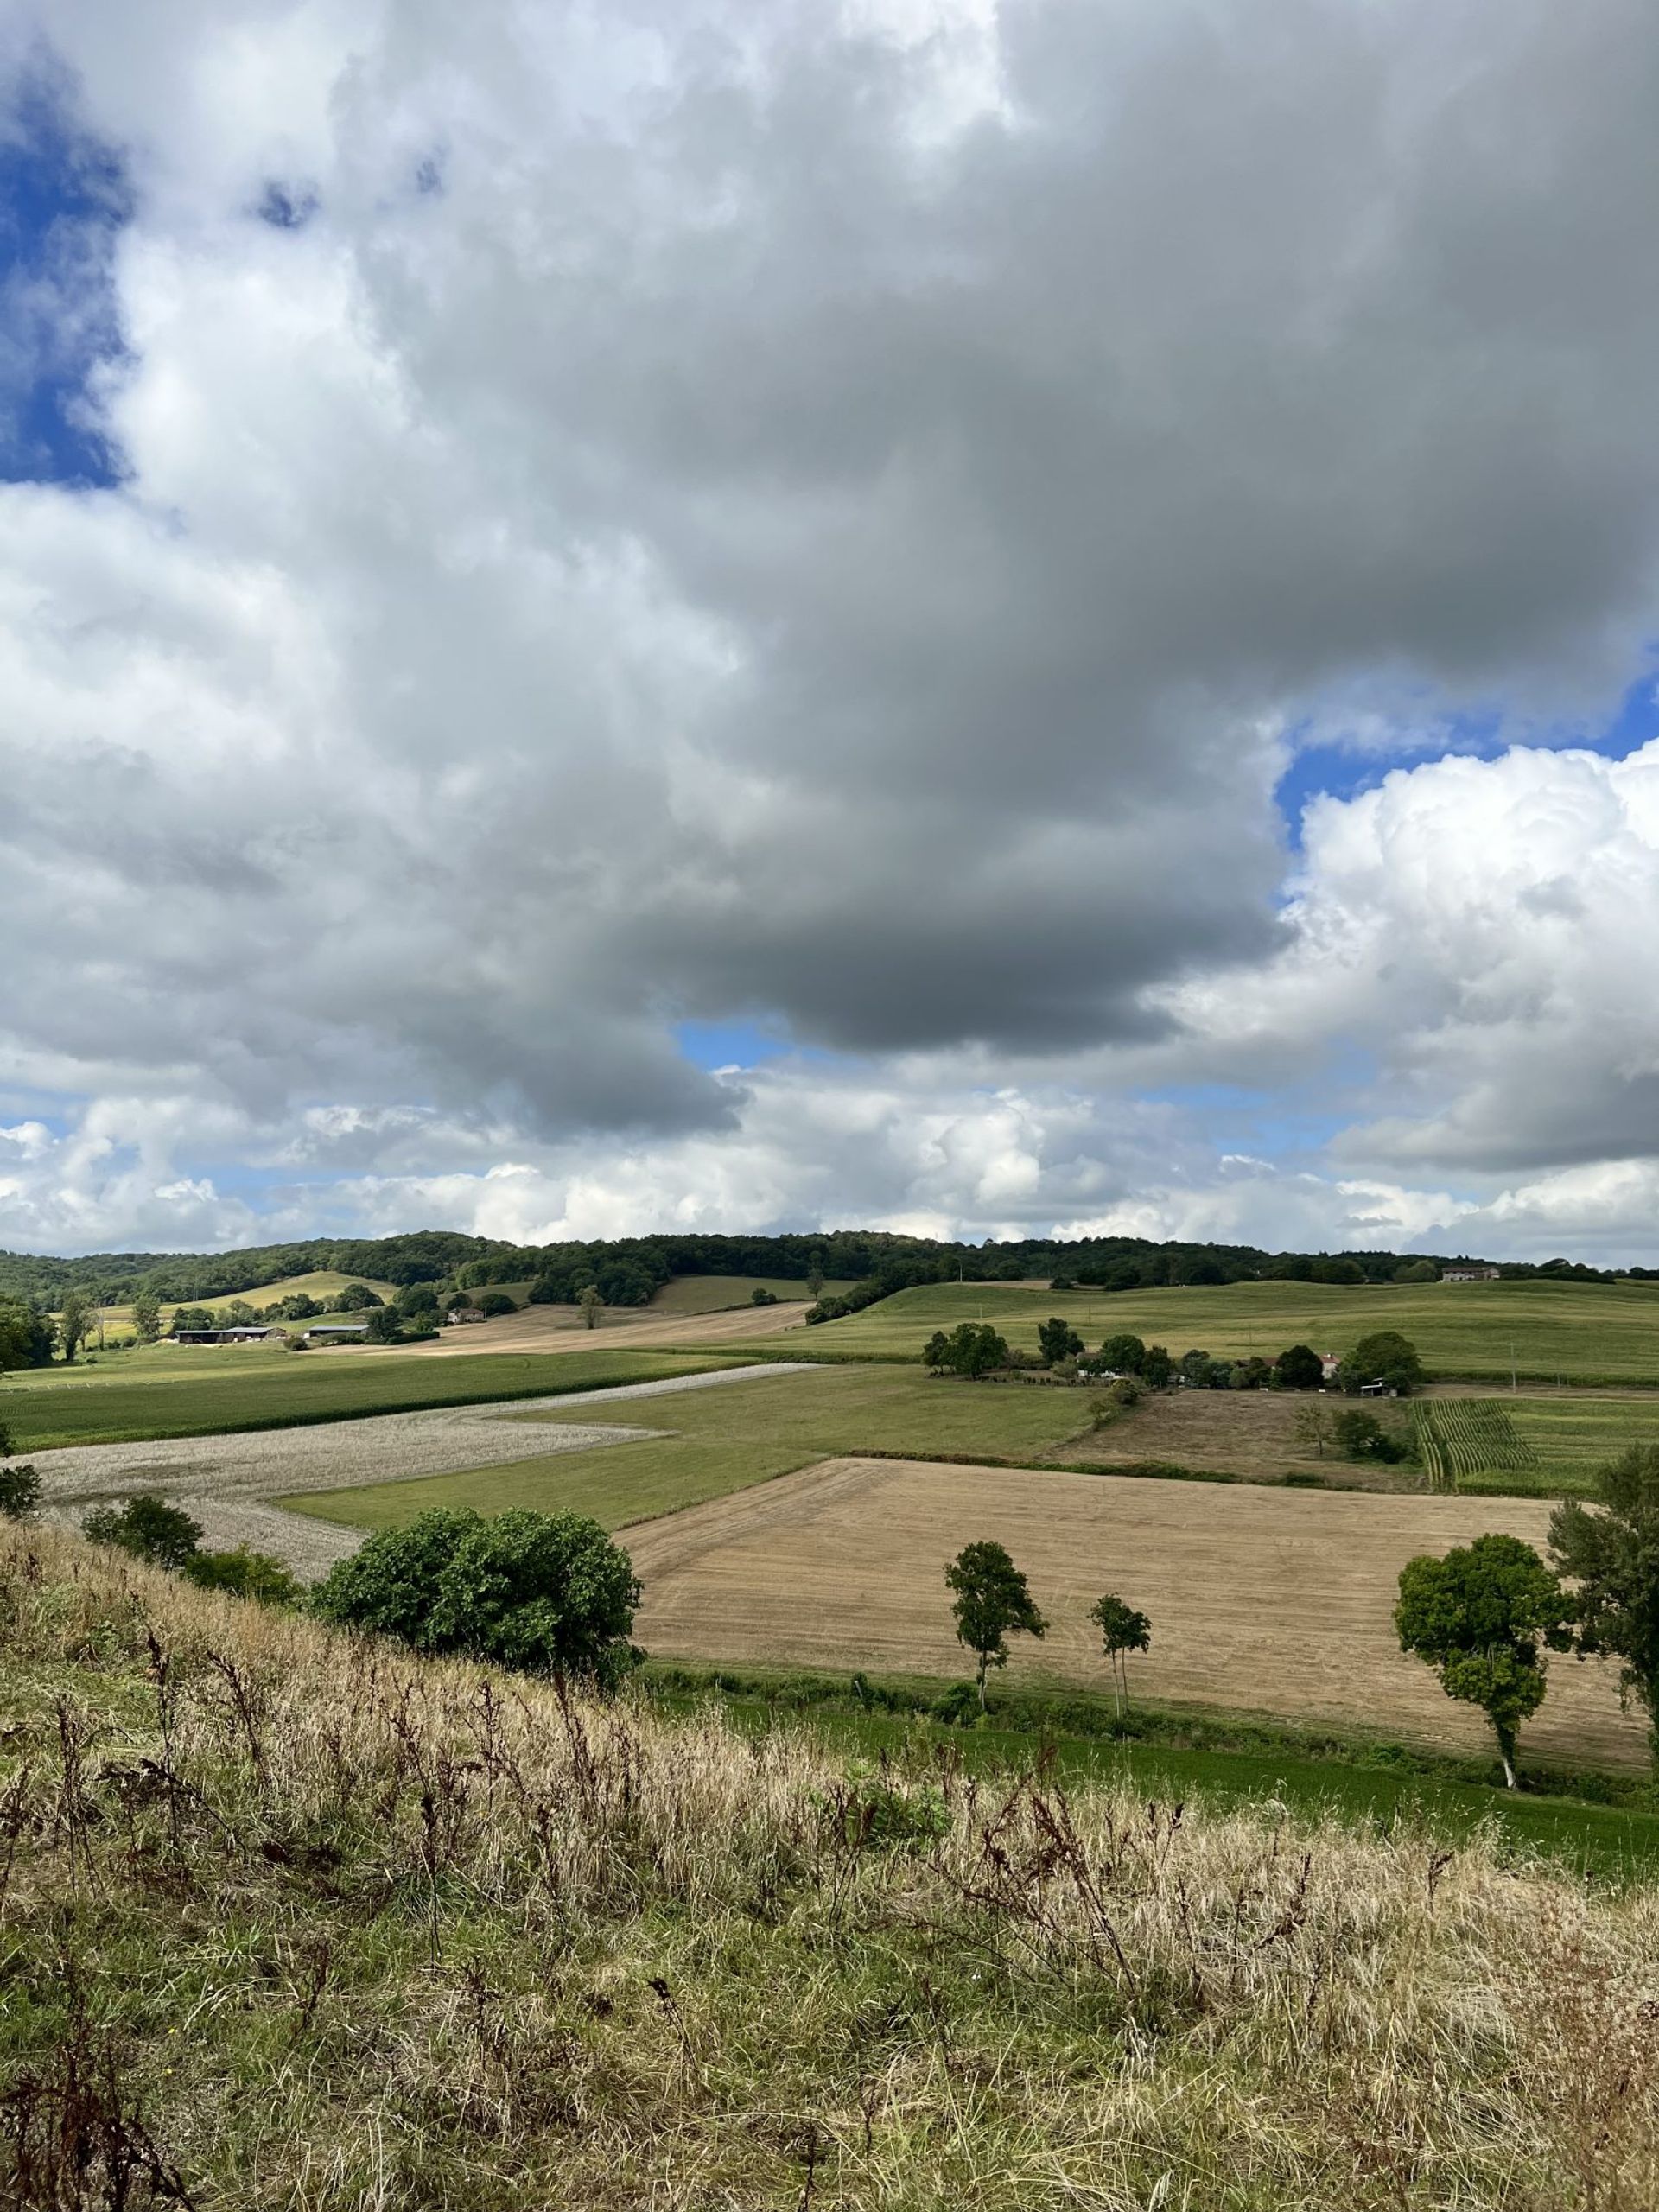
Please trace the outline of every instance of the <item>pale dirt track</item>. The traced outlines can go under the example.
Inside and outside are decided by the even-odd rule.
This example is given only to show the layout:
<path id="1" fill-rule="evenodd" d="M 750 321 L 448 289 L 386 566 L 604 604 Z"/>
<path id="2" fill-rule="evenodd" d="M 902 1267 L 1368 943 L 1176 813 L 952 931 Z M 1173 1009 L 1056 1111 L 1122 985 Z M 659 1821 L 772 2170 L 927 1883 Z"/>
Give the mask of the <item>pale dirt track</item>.
<path id="1" fill-rule="evenodd" d="M 660 1428 L 570 1421 L 554 1426 L 517 1420 L 525 1414 L 613 1405 L 797 1370 L 794 1363 L 776 1363 L 543 1397 L 400 1413 L 286 1428 L 134 1443 L 67 1446 L 35 1455 L 48 1511 L 61 1521 L 77 1520 L 86 1506 L 142 1489 L 159 1489 L 200 1520 L 210 1548 L 247 1542 L 284 1559 L 299 1573 L 315 1575 L 356 1548 L 366 1534 L 286 1512 L 264 1501 L 309 1490 L 356 1487 L 497 1465 L 661 1434 Z"/>
<path id="2" fill-rule="evenodd" d="M 409 1356 L 438 1358 L 487 1353 L 632 1349 L 700 1349 L 727 1343 L 751 1344 L 795 1329 L 804 1329 L 807 1301 L 785 1301 L 771 1306 L 746 1306 L 698 1314 L 652 1316 L 643 1308 L 638 1319 L 622 1318 L 620 1308 L 608 1313 L 595 1331 L 588 1331 L 573 1306 L 533 1306 L 485 1322 L 446 1328 L 435 1341 L 410 1347 Z M 343 1356 L 338 1348 L 329 1357 Z"/>
<path id="3" fill-rule="evenodd" d="M 972 1668 L 953 1636 L 943 1569 L 966 1541 L 994 1538 L 1007 1546 L 1053 1626 L 1040 1645 L 1017 1637 L 1007 1680 L 1058 1677 L 1103 1691 L 1109 1679 L 1084 1615 L 1103 1591 L 1114 1590 L 1152 1617 L 1152 1651 L 1132 1661 L 1134 1683 L 1148 1697 L 1371 1729 L 1467 1751 L 1489 1751 L 1491 1733 L 1480 1715 L 1445 1698 L 1430 1671 L 1399 1652 L 1391 1618 L 1400 1568 L 1409 1557 L 1502 1529 L 1542 1547 L 1550 1505 L 1529 1501 L 1320 1493 L 1128 1478 L 840 1459 L 627 1530 L 625 1538 L 646 1592 L 637 1633 L 658 1656 L 963 1677 Z M 1555 1657 L 1547 1705 L 1523 1733 L 1522 1750 L 1567 1763 L 1644 1766 L 1645 1731 L 1620 1710 L 1611 1668 Z"/>

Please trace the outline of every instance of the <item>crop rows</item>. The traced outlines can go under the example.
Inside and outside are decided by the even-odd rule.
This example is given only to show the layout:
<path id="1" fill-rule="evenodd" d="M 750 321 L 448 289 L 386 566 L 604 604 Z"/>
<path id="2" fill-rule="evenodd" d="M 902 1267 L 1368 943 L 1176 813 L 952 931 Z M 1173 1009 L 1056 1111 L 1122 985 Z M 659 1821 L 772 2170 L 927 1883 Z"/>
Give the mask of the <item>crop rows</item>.
<path id="1" fill-rule="evenodd" d="M 1492 1400 L 1452 1399 L 1419 1402 L 1414 1412 L 1416 1446 L 1433 1491 L 1443 1492 L 1457 1491 L 1463 1476 L 1494 1471 L 1532 1471 L 1539 1465 L 1536 1452 L 1517 1434 L 1508 1412 Z"/>

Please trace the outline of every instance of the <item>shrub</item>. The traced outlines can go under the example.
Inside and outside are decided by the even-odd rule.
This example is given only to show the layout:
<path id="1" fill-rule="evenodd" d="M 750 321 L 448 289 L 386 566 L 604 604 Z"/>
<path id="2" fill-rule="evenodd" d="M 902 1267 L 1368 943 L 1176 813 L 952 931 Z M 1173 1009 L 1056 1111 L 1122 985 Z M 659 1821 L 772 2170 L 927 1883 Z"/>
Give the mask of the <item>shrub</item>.
<path id="1" fill-rule="evenodd" d="M 32 1464 L 21 1464 L 0 1468 L 0 1516 L 15 1520 L 30 1519 L 38 1510 L 41 1485 L 37 1471 Z"/>
<path id="2" fill-rule="evenodd" d="M 765 1306 L 779 1303 L 776 1294 L 762 1286 L 756 1286 L 752 1292 L 750 1303 L 755 1306 Z"/>
<path id="3" fill-rule="evenodd" d="M 217 1590 L 265 1604 L 284 1605 L 298 1605 L 304 1593 L 302 1586 L 281 1560 L 241 1545 L 231 1550 L 194 1553 L 183 1561 L 182 1573 L 188 1580 L 200 1587 Z"/>
<path id="4" fill-rule="evenodd" d="M 629 1640 L 639 1591 L 628 1555 L 594 1522 L 573 1513 L 507 1512 L 488 1521 L 466 1509 L 427 1512 L 404 1528 L 374 1535 L 353 1558 L 339 1562 L 312 1595 L 314 1609 L 325 1618 L 398 1637 L 426 1652 L 455 1652 L 533 1671 L 578 1674 L 607 1687 L 614 1684 L 639 1657 Z"/>
<path id="5" fill-rule="evenodd" d="M 830 1826 L 840 1840 L 852 1850 L 914 1850 L 950 1833 L 952 1819 L 943 1794 L 936 1785 L 920 1784 L 908 1790 L 898 1787 L 882 1774 L 868 1769 L 855 1769 L 842 1786 L 821 1801 Z"/>
<path id="6" fill-rule="evenodd" d="M 973 1726 L 980 1718 L 981 1707 L 977 1690 L 973 1683 L 964 1681 L 952 1684 L 926 1707 L 929 1715 L 945 1725 L 963 1726 Z"/>
<path id="7" fill-rule="evenodd" d="M 202 1531 L 200 1523 L 181 1509 L 169 1504 L 159 1492 L 140 1492 L 128 1498 L 122 1506 L 106 1505 L 86 1516 L 82 1522 L 83 1534 L 92 1541 L 113 1546 L 149 1563 L 174 1568 L 181 1567 L 197 1550 Z"/>
<path id="8" fill-rule="evenodd" d="M 1371 1459 L 1391 1464 L 1407 1458 L 1407 1447 L 1369 1413 L 1351 1409 L 1338 1415 L 1332 1430 L 1338 1450 L 1350 1460 Z"/>

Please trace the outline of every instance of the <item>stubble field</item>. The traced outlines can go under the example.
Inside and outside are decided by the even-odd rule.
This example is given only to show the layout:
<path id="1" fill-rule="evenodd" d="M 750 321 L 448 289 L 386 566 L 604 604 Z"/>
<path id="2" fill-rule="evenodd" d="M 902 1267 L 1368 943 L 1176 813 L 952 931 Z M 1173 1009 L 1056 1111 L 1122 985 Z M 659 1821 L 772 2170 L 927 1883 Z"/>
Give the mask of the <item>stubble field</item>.
<path id="1" fill-rule="evenodd" d="M 1085 1613 L 1096 1595 L 1114 1590 L 1152 1617 L 1153 1649 L 1133 1664 L 1135 1687 L 1152 1699 L 1373 1731 L 1463 1751 L 1487 1751 L 1491 1735 L 1479 1714 L 1446 1699 L 1430 1672 L 1399 1652 L 1390 1615 L 1404 1561 L 1496 1529 L 1542 1545 L 1549 1509 L 1524 1500 L 1331 1494 L 842 1458 L 629 1530 L 627 1542 L 645 1586 L 640 1639 L 656 1656 L 959 1678 L 971 1669 L 953 1634 L 944 1567 L 965 1542 L 989 1538 L 1007 1545 L 1052 1626 L 1042 1643 L 1018 1638 L 1009 1679 L 1047 1678 L 1103 1690 L 1107 1674 Z M 1621 1713 L 1611 1669 L 1558 1657 L 1545 1707 L 1522 1734 L 1522 1751 L 1570 1765 L 1643 1766 L 1648 1749 L 1640 1722 Z"/>

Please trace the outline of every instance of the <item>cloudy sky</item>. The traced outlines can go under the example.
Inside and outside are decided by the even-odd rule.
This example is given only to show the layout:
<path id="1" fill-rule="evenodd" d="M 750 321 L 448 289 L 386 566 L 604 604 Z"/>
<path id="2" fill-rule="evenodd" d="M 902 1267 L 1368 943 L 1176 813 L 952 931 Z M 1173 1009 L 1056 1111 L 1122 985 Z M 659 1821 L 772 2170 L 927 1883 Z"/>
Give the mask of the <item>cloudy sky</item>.
<path id="1" fill-rule="evenodd" d="M 73 1252 L 450 1225 L 516 1238 L 861 1223 L 969 1236 L 1113 1232 L 1659 1261 L 1659 11 L 1644 0 L 0 0 L 0 1247 Z"/>

